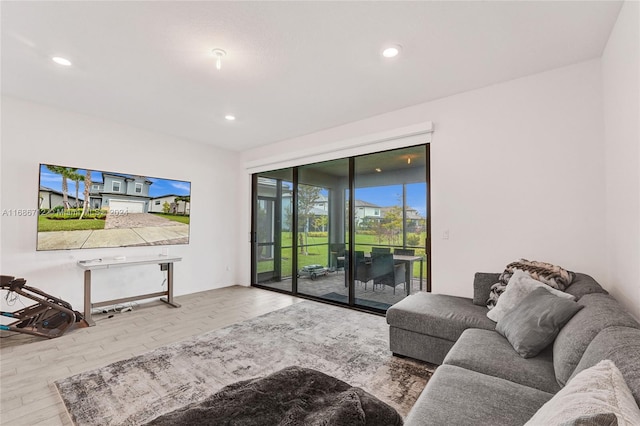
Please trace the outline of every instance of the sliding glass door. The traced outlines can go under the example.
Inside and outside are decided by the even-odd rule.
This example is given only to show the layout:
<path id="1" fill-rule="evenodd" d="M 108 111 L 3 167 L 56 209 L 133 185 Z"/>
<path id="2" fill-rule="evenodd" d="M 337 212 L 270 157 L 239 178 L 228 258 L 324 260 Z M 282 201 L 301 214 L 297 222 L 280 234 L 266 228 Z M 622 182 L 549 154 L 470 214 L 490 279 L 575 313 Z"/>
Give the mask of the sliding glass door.
<path id="1" fill-rule="evenodd" d="M 292 291 L 292 248 L 293 222 L 293 207 L 292 203 L 293 191 L 293 169 L 288 169 L 256 174 L 253 179 L 254 195 L 252 241 L 253 274 L 252 282 L 288 292 Z"/>
<path id="2" fill-rule="evenodd" d="M 252 284 L 289 293 L 380 312 L 413 292 L 429 289 L 428 265 L 429 261 L 428 248 L 429 215 L 428 208 L 428 144 L 329 161 L 253 175 Z"/>
<path id="3" fill-rule="evenodd" d="M 348 187 L 349 167 L 349 159 L 340 159 L 298 167 L 297 204 L 298 243 L 297 258 L 298 271 L 297 289 L 300 294 L 317 297 L 335 302 L 348 303 L 348 280 L 346 280 L 344 271 L 346 255 L 348 249 L 345 234 L 346 201 L 345 194 Z"/>
<path id="4" fill-rule="evenodd" d="M 365 282 L 365 291 L 360 292 L 356 286 L 356 304 L 385 310 L 390 306 L 413 292 L 422 290 L 424 286 L 424 267 L 426 258 L 427 220 L 427 189 L 426 146 L 418 146 L 355 157 L 354 173 L 354 233 L 355 237 L 354 251 L 365 253 L 365 257 L 371 265 L 370 281 Z"/>

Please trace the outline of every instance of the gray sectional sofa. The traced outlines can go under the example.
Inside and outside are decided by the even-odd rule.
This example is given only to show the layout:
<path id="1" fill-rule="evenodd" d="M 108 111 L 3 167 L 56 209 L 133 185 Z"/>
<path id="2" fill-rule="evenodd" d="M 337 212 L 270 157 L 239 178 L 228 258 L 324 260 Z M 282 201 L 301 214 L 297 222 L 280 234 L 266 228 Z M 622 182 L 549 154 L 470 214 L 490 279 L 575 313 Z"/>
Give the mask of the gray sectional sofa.
<path id="1" fill-rule="evenodd" d="M 499 274 L 477 273 L 474 279 L 474 299 L 426 293 L 421 292 L 410 296 L 391 307 L 387 312 L 387 322 L 390 327 L 390 348 L 395 355 L 406 356 L 440 365 L 437 369 L 406 419 L 405 425 L 523 425 L 548 401 L 577 374 L 604 359 L 612 360 L 621 373 L 636 402 L 640 407 L 640 324 L 632 317 L 590 276 L 578 273 L 566 292 L 575 296 L 577 303 L 583 306 L 560 331 L 554 342 L 535 357 L 524 359 L 515 351 L 507 339 L 495 331 L 496 323 L 487 318 L 486 302 L 492 284 L 497 282 Z"/>

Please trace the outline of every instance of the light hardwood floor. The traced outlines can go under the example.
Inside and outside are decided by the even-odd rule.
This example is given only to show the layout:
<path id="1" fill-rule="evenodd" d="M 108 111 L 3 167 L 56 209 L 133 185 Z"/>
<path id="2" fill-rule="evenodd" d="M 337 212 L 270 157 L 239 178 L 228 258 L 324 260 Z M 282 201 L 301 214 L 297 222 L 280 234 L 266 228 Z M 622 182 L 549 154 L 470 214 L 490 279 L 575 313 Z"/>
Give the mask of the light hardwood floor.
<path id="1" fill-rule="evenodd" d="M 237 286 L 233 286 L 178 297 L 174 299 L 183 306 L 177 310 L 159 301 L 141 305 L 132 311 L 123 313 L 114 313 L 112 319 L 103 314 L 95 316 L 96 327 L 75 329 L 56 339 L 46 340 L 25 335 L 3 332 L 0 342 L 0 425 L 71 425 L 70 421 L 53 381 L 84 371 L 100 367 L 113 362 L 131 357 L 161 346 L 270 312 L 303 300 L 294 297 L 260 289 Z"/>

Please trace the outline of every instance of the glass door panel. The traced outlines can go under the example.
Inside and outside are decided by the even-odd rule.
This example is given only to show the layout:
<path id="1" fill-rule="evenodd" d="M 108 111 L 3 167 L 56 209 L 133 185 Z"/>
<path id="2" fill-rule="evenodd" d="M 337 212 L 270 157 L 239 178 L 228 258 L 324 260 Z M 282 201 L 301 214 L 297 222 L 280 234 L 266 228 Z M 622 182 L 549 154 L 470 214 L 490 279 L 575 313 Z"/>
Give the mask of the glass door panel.
<path id="1" fill-rule="evenodd" d="M 363 252 L 366 260 L 369 264 L 370 273 L 364 279 L 356 281 L 355 293 L 357 305 L 384 310 L 413 292 L 420 289 L 420 278 L 423 274 L 426 234 L 426 146 L 417 146 L 355 157 L 354 196 L 354 245 L 356 252 Z"/>
<path id="2" fill-rule="evenodd" d="M 256 197 L 254 207 L 254 229 L 255 237 L 254 241 L 255 261 L 253 268 L 254 283 L 264 285 L 286 291 L 292 291 L 292 221 L 293 217 L 292 206 L 293 185 L 292 180 L 292 168 L 258 174 L 257 180 Z"/>
<path id="3" fill-rule="evenodd" d="M 344 270 L 347 251 L 345 236 L 345 190 L 348 186 L 348 159 L 342 159 L 302 166 L 298 168 L 297 207 L 298 240 L 297 267 L 298 275 L 297 288 L 299 293 L 342 303 L 348 303 L 348 288 Z"/>
<path id="4" fill-rule="evenodd" d="M 424 290 L 426 287 L 426 277 L 427 255 L 426 251 L 427 235 L 427 182 L 419 182 L 418 183 L 408 184 L 405 187 L 406 195 L 405 199 L 406 207 L 404 248 L 414 252 L 416 256 L 420 256 L 421 262 L 415 262 L 412 266 L 412 281 L 413 291 L 417 290 Z"/>

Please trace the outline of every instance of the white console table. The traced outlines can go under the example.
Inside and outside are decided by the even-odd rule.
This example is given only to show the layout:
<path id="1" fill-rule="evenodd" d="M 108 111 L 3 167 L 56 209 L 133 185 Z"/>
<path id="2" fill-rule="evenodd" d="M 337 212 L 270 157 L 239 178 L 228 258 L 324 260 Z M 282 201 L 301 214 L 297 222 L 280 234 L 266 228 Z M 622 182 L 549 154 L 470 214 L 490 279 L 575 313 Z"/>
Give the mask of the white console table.
<path id="1" fill-rule="evenodd" d="M 89 326 L 94 326 L 95 322 L 93 321 L 91 312 L 92 308 L 105 306 L 137 300 L 146 299 L 155 297 L 166 296 L 166 298 L 161 298 L 162 301 L 174 307 L 178 308 L 181 306 L 173 301 L 173 263 L 181 261 L 182 257 L 175 257 L 169 256 L 158 255 L 154 256 L 141 256 L 121 258 L 108 258 L 85 260 L 78 261 L 77 265 L 84 270 L 84 318 Z M 160 265 L 161 270 L 167 270 L 167 290 L 165 291 L 135 296 L 99 302 L 100 303 L 91 303 L 91 273 L 93 270 L 142 265 L 146 264 L 156 264 Z"/>

